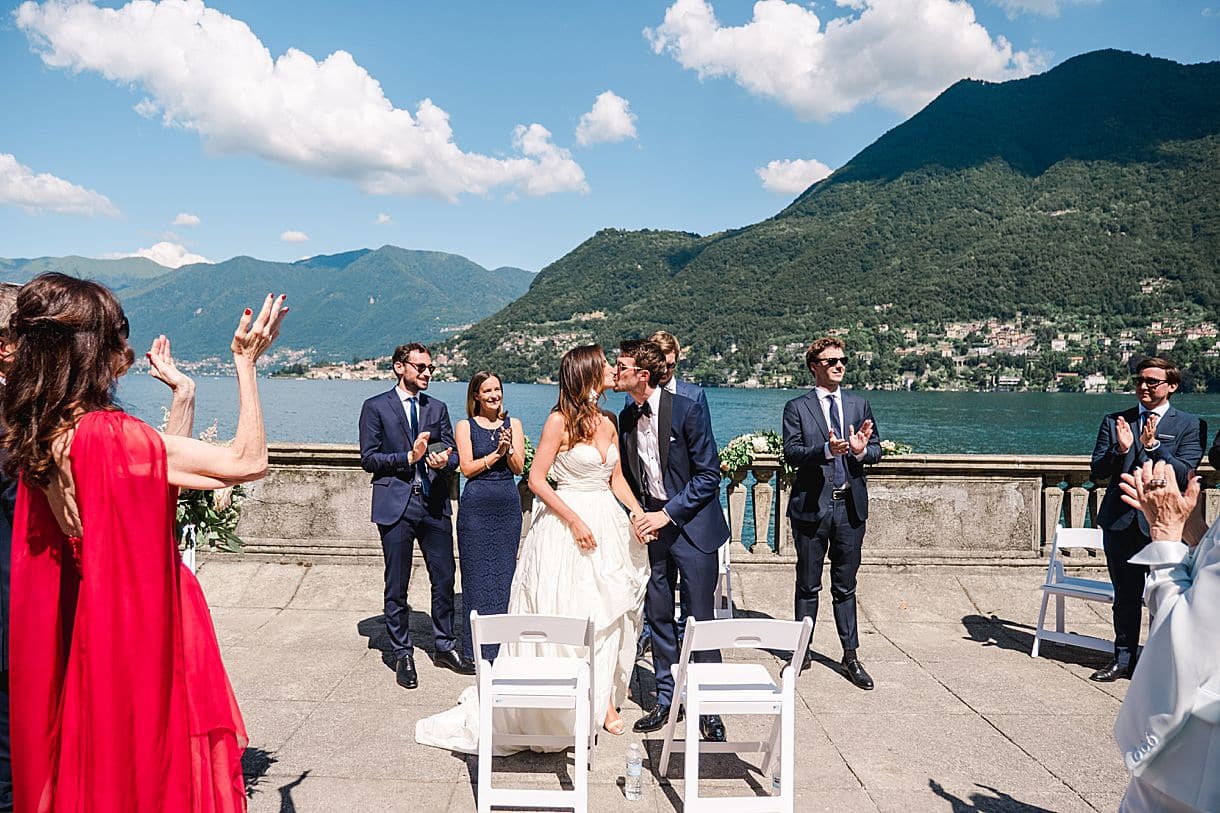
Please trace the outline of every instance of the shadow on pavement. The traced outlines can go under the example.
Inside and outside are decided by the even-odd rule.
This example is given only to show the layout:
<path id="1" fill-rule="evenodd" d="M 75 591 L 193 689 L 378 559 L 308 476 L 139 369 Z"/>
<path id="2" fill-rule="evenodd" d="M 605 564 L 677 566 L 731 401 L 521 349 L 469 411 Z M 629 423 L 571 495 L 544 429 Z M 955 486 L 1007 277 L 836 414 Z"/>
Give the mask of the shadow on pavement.
<path id="1" fill-rule="evenodd" d="M 259 783 L 267 774 L 271 765 L 277 761 L 272 753 L 259 748 L 247 747 L 243 753 L 241 759 L 243 775 L 245 782 L 247 799 L 259 790 Z"/>
<path id="2" fill-rule="evenodd" d="M 310 771 L 306 770 L 296 779 L 278 788 L 281 798 L 280 813 L 296 813 L 297 809 L 292 798 L 292 790 L 304 782 Z"/>
<path id="3" fill-rule="evenodd" d="M 981 792 L 972 792 L 967 801 L 948 792 L 935 780 L 929 779 L 929 786 L 936 795 L 950 802 L 953 813 L 1056 813 L 1049 809 L 1021 802 L 1007 793 L 985 785 L 975 785 L 993 795 L 987 795 Z"/>
<path id="4" fill-rule="evenodd" d="M 961 622 L 970 639 L 984 646 L 992 646 L 1029 655 L 1032 649 L 1035 627 L 1002 619 L 995 615 L 987 616 L 972 614 L 961 617 Z M 1040 657 L 1059 662 L 1096 668 L 1103 666 L 1110 660 L 1107 654 L 1087 649 L 1044 641 L 1040 649 Z"/>

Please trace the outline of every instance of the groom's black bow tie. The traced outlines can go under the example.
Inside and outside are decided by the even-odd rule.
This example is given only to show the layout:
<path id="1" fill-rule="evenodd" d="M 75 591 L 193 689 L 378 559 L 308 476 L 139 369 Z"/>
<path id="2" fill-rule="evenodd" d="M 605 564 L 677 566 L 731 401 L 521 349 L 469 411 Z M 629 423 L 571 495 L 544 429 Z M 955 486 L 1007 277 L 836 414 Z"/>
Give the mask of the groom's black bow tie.
<path id="1" fill-rule="evenodd" d="M 646 402 L 636 405 L 636 412 L 638 416 L 650 417 L 652 414 L 652 410 L 649 402 Z"/>

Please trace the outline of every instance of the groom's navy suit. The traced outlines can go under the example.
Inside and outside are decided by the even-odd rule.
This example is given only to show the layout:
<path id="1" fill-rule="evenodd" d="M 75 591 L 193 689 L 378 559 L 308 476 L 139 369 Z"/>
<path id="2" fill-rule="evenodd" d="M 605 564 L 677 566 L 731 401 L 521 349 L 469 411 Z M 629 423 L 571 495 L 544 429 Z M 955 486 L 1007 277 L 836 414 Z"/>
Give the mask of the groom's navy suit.
<path id="1" fill-rule="evenodd" d="M 672 666 L 679 656 L 674 619 L 675 578 L 680 573 L 684 600 L 688 600 L 689 615 L 699 621 L 714 618 L 714 593 L 718 575 L 718 550 L 730 534 L 719 500 L 721 469 L 709 414 L 705 404 L 661 389 L 657 412 L 657 434 L 660 468 L 667 500 L 658 500 L 646 489 L 637 436 L 637 422 L 648 419 L 633 402 L 620 413 L 620 433 L 625 477 L 647 511 L 664 510 L 672 520 L 647 547 L 651 569 L 644 609 L 652 627 L 652 648 L 658 705 L 671 705 L 673 694 Z M 696 653 L 695 660 L 719 662 L 719 652 Z"/>
<path id="2" fill-rule="evenodd" d="M 419 432 L 430 431 L 430 443 L 442 442 L 451 449 L 457 449 L 446 404 L 421 392 L 417 395 L 418 427 L 412 427 L 398 387 L 364 401 L 359 419 L 359 435 L 362 467 L 373 475 L 372 520 L 378 526 L 385 562 L 384 616 L 395 660 L 414 653 L 408 626 L 407 592 L 412 563 L 414 540 L 418 539 L 431 582 L 431 611 L 436 652 L 454 650 L 454 592 L 455 570 L 450 501 L 450 473 L 458 464 L 456 451 L 451 452 L 447 468 L 438 471 L 419 461 L 408 464 L 408 454 Z"/>
<path id="3" fill-rule="evenodd" d="M 1164 461 L 1172 467 L 1180 489 L 1185 489 L 1187 473 L 1196 469 L 1202 458 L 1207 429 L 1205 422 L 1193 414 L 1178 410 L 1171 404 L 1156 424 L 1157 447 L 1149 451 L 1139 442 L 1142 428 L 1140 406 L 1104 416 L 1092 456 L 1091 477 L 1094 481 L 1109 478 L 1109 483 L 1095 519 L 1095 525 L 1103 529 L 1103 541 L 1109 573 L 1115 592 L 1112 610 L 1115 633 L 1115 658 L 1124 668 L 1132 664 L 1139 640 L 1146 566 L 1131 564 L 1128 560 L 1150 542 L 1148 522 L 1142 513 L 1122 501 L 1119 486 L 1119 475 L 1132 472 L 1146 462 Z M 1117 444 L 1117 419 L 1121 415 L 1132 429 L 1133 441 L 1126 453 L 1121 452 Z"/>

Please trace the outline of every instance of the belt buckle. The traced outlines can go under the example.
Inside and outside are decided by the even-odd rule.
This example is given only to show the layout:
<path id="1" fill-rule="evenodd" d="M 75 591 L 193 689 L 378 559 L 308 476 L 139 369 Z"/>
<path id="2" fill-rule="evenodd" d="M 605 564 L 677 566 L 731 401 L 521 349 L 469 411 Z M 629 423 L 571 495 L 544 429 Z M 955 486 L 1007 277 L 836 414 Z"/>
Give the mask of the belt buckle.
<path id="1" fill-rule="evenodd" d="M 840 488 L 832 488 L 832 500 L 843 500 L 846 496 L 849 490 L 847 486 Z"/>
<path id="2" fill-rule="evenodd" d="M 412 483 L 411 488 L 411 493 L 414 495 L 419 495 L 423 493 L 422 486 L 418 483 Z"/>

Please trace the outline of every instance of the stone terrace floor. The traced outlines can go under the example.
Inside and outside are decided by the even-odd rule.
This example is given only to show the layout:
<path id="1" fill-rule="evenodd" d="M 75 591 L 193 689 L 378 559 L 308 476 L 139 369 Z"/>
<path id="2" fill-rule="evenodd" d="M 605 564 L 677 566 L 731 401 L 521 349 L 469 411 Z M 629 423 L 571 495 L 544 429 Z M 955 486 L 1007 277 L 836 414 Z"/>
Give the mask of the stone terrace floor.
<path id="1" fill-rule="evenodd" d="M 834 668 L 839 649 L 827 597 L 815 633 L 815 650 L 828 657 L 801 676 L 798 686 L 797 811 L 1115 811 L 1127 780 L 1110 731 L 1127 683 L 1095 684 L 1086 677 L 1107 659 L 1101 653 L 1050 644 L 1038 660 L 1029 657 L 1043 571 L 1036 568 L 877 568 L 860 571 L 861 658 L 877 682 L 874 692 L 858 691 Z M 415 744 L 415 721 L 449 707 L 470 679 L 440 670 L 417 648 L 420 688 L 410 692 L 398 687 L 381 651 L 386 642 L 381 611 L 382 569 L 366 565 L 288 565 L 211 559 L 199 573 L 251 738 L 245 762 L 252 811 L 474 811 L 476 759 Z M 659 742 L 647 744 L 645 798 L 628 803 L 620 786 L 631 724 L 642 714 L 637 695 L 651 686 L 651 664 L 642 660 L 623 712 L 629 732 L 621 738 L 603 734 L 590 780 L 591 811 L 682 811 L 681 757 L 675 757 L 670 781 L 658 778 Z M 746 612 L 789 618 L 793 580 L 792 568 L 760 565 L 735 570 L 735 603 Z M 702 793 L 766 792 L 771 780 L 759 775 L 756 755 L 707 757 Z M 570 757 L 524 754 L 496 761 L 497 776 L 514 783 L 557 788 L 571 776 Z M 1069 601 L 1069 629 L 1109 636 L 1108 607 Z M 427 572 L 418 564 L 411 586 L 412 607 L 427 610 Z M 412 612 L 413 634 L 430 649 L 430 622 L 425 612 Z M 762 728 L 745 718 L 727 718 L 730 739 Z"/>

